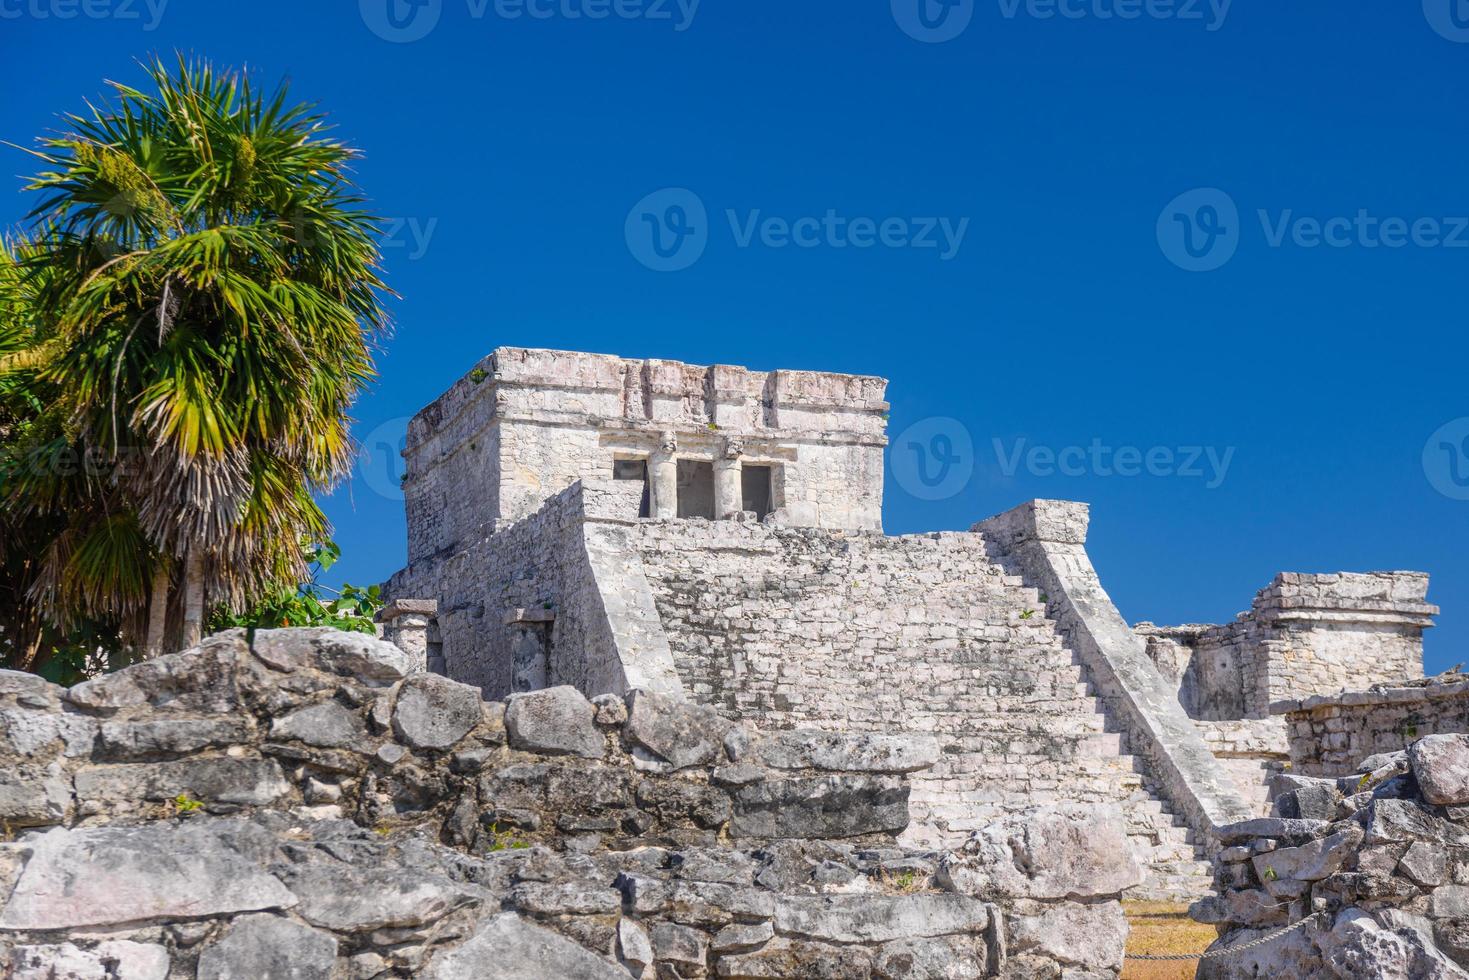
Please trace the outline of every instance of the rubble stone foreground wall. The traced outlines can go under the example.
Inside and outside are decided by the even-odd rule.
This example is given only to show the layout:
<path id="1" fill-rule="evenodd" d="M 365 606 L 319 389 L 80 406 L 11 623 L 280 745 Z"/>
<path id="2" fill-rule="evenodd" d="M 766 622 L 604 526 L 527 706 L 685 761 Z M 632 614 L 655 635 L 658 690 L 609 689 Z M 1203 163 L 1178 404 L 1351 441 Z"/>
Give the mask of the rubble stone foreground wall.
<path id="1" fill-rule="evenodd" d="M 985 828 L 951 851 L 906 850 L 894 841 L 907 825 L 908 775 L 930 766 L 938 754 L 933 739 L 788 731 L 762 734 L 681 699 L 644 691 L 589 700 L 565 685 L 488 703 L 476 689 L 430 673 L 410 674 L 407 655 L 371 637 L 316 629 L 222 633 L 191 649 L 63 690 L 31 675 L 0 671 L 0 974 L 11 980 L 164 980 L 287 977 L 303 980 L 479 980 L 746 978 L 1116 978 L 1127 927 L 1116 896 L 1141 880 L 1117 816 L 1095 808 L 1043 808 Z"/>
<path id="2" fill-rule="evenodd" d="M 1400 750 L 1426 735 L 1469 732 L 1469 678 L 1453 673 L 1415 682 L 1405 680 L 1395 684 L 1379 684 L 1370 689 L 1276 704 L 1276 710 L 1283 712 L 1289 726 L 1289 746 L 1292 771 L 1309 776 L 1340 776 L 1351 772 L 1358 761 L 1373 755 Z"/>
<path id="3" fill-rule="evenodd" d="M 1351 775 L 1331 780 L 1281 775 L 1286 791 L 1277 799 L 1275 816 L 1247 821 L 1221 830 L 1217 896 L 1195 903 L 1193 918 L 1219 926 L 1223 933 L 1197 975 L 1203 980 L 1253 980 L 1260 977 L 1302 978 L 1464 980 L 1469 962 L 1469 735 L 1435 735 L 1417 740 L 1407 750 L 1369 757 Z"/>

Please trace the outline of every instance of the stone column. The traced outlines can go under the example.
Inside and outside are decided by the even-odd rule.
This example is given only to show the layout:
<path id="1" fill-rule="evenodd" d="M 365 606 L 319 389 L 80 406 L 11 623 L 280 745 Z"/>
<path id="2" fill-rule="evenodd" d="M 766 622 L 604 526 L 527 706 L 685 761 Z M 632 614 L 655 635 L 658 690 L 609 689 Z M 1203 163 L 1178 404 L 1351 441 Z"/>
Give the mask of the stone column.
<path id="1" fill-rule="evenodd" d="M 652 516 L 661 519 L 675 518 L 677 514 L 677 442 L 673 432 L 663 432 L 657 451 L 652 454 L 649 461 L 649 476 L 652 492 Z"/>
<path id="2" fill-rule="evenodd" d="M 411 671 L 415 673 L 427 672 L 429 668 L 429 634 L 436 621 L 438 605 L 437 600 L 415 599 L 399 599 L 389 602 L 375 617 L 382 628 L 382 638 L 396 646 L 411 658 L 412 664 Z"/>
<path id="3" fill-rule="evenodd" d="M 512 691 L 517 693 L 541 690 L 549 686 L 551 633 L 555 617 L 553 611 L 545 609 L 517 609 L 506 612 L 504 623 L 510 629 L 512 660 Z"/>
<path id="4" fill-rule="evenodd" d="M 736 517 L 743 507 L 742 466 L 743 444 L 737 437 L 729 436 L 724 439 L 723 452 L 713 463 L 714 482 L 715 518 L 723 520 Z"/>

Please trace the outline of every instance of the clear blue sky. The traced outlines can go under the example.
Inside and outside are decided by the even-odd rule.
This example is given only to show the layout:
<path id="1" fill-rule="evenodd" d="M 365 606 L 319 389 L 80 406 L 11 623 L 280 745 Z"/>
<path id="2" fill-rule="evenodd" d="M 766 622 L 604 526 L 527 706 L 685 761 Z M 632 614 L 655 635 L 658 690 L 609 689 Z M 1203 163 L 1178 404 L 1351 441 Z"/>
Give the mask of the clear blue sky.
<path id="1" fill-rule="evenodd" d="M 556 347 L 688 360 L 871 373 L 889 377 L 893 434 L 924 424 L 895 448 L 885 515 L 890 532 L 961 527 L 1039 495 L 1093 503 L 1092 556 L 1129 620 L 1225 621 L 1279 570 L 1426 569 L 1445 615 L 1429 637 L 1430 670 L 1469 655 L 1469 491 L 1469 421 L 1468 407 L 1464 288 L 1469 246 L 1468 130 L 1469 6 L 1454 13 L 1446 0 L 1259 1 L 1067 0 L 1065 17 L 1048 0 L 989 0 L 917 11 L 916 0 L 702 0 L 535 0 L 533 18 L 525 0 L 399 0 L 319 1 L 0 0 L 0 138 L 26 143 L 112 79 L 138 80 L 133 58 L 180 48 L 291 81 L 298 96 L 320 102 L 364 155 L 358 174 L 377 211 L 400 224 L 386 251 L 398 329 L 380 362 L 381 381 L 357 408 L 360 435 L 389 433 L 498 344 Z M 382 455 L 329 501 L 351 581 L 380 580 L 404 561 L 404 520 Z M 645 237 L 662 221 L 666 247 L 679 220 L 662 188 L 686 188 L 707 217 L 683 210 L 693 234 L 666 272 Z M 1092 458 L 1092 444 L 1161 451 L 1131 478 Z M 952 459 L 948 482 L 931 491 L 919 478 L 915 443 L 936 479 L 935 454 Z M 1230 464 L 1177 475 L 1196 445 Z M 0 192 L 0 225 L 19 222 L 27 200 Z M 811 247 L 791 245 L 768 217 L 788 221 Z M 6 175 L 28 172 L 27 158 L 5 149 Z M 924 227 L 944 217 L 958 248 Z M 1066 471 L 1051 470 L 1044 452 L 1066 450 Z M 897 247 L 914 235 L 940 247 Z"/>

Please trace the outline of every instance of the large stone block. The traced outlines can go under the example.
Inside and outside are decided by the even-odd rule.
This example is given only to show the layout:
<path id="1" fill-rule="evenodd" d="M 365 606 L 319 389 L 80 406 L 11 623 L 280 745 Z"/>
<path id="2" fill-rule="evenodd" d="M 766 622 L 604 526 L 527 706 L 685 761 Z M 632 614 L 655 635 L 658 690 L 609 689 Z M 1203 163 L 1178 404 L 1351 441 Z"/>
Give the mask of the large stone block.
<path id="1" fill-rule="evenodd" d="M 1008 933 L 1007 949 L 1013 953 L 1039 953 L 1056 962 L 1099 972 L 1117 970 L 1122 967 L 1129 925 L 1120 904 L 1112 901 L 1093 905 L 1065 904 L 1041 910 L 1037 915 L 1006 915 L 1005 922 Z"/>
<path id="2" fill-rule="evenodd" d="M 196 752 L 205 749 L 248 743 L 253 735 L 248 718 L 215 717 L 211 718 L 173 718 L 163 717 L 124 721 L 107 721 L 100 725 L 100 748 L 104 758 L 125 760 L 146 758 L 158 755 L 177 755 Z"/>
<path id="3" fill-rule="evenodd" d="M 259 914 L 238 917 L 223 937 L 206 948 L 199 957 L 196 980 L 331 980 L 337 956 L 338 943 L 331 935 L 278 916 Z"/>
<path id="4" fill-rule="evenodd" d="M 1121 814 L 1112 808 L 1073 805 L 1039 809 L 1007 817 L 973 836 L 961 849 L 943 857 L 938 873 L 939 881 L 960 894 L 989 898 L 1069 899 L 1114 895 L 1143 882 L 1143 871 L 1132 855 Z"/>
<path id="5" fill-rule="evenodd" d="M 361 751 L 366 749 L 367 734 L 365 722 L 359 714 L 333 700 L 304 707 L 275 720 L 271 727 L 271 738 L 293 740 L 319 748 L 349 748 Z"/>
<path id="6" fill-rule="evenodd" d="M 811 731 L 793 731 L 763 735 L 755 744 L 755 758 L 766 766 L 779 769 L 813 769 L 850 772 L 911 773 L 932 767 L 940 757 L 937 740 L 929 736 L 851 734 Z"/>
<path id="7" fill-rule="evenodd" d="M 416 674 L 403 683 L 398 694 L 393 713 L 393 727 L 399 738 L 415 749 L 443 750 L 451 747 L 471 731 L 480 722 L 482 715 L 482 700 L 477 689 L 435 674 Z"/>
<path id="8" fill-rule="evenodd" d="M 190 919 L 292 907 L 298 899 L 262 867 L 272 847 L 264 832 L 243 822 L 212 820 L 179 824 L 153 824 L 130 828 L 108 827 L 75 830 L 55 829 L 25 841 L 31 852 L 6 907 L 0 913 L 0 930 L 55 930 L 89 926 L 109 926 L 173 918 Z"/>
<path id="9" fill-rule="evenodd" d="M 1441 805 L 1456 805 L 1469 803 L 1469 735 L 1448 734 L 1444 735 L 1431 735 L 1421 739 L 1408 748 L 1408 758 L 1424 798 L 1431 803 Z"/>
<path id="10" fill-rule="evenodd" d="M 628 739 L 666 761 L 675 769 L 709 765 L 724 760 L 723 740 L 732 726 L 713 709 L 656 692 L 634 691 L 629 697 L 629 715 L 625 729 Z"/>
<path id="11" fill-rule="evenodd" d="M 485 980 L 488 965 L 493 964 L 495 980 L 546 980 L 550 978 L 574 978 L 578 980 L 627 980 L 629 974 L 610 959 L 600 957 L 560 935 L 529 923 L 513 913 L 503 913 L 488 919 L 462 946 L 437 953 L 419 975 L 424 980 Z"/>
<path id="12" fill-rule="evenodd" d="M 291 869 L 285 880 L 291 891 L 299 900 L 296 913 L 312 925 L 342 933 L 358 933 L 381 929 L 414 928 L 433 923 L 457 909 L 483 901 L 487 897 L 481 889 L 439 876 L 394 866 L 364 867 L 332 861 L 322 861 Z"/>
<path id="13" fill-rule="evenodd" d="M 563 686 L 530 693 L 513 695 L 508 699 L 505 720 L 510 746 L 521 750 L 549 754 L 568 754 L 594 759 L 603 758 L 606 753 L 606 738 L 595 726 L 595 708 L 575 687 Z"/>
<path id="14" fill-rule="evenodd" d="M 800 938 L 838 944 L 880 943 L 907 938 L 980 933 L 989 925 L 992 906 L 978 900 L 957 894 L 919 894 L 904 896 L 867 895 L 785 896 L 777 903 L 775 925 L 779 933 Z"/>
<path id="15" fill-rule="evenodd" d="M 742 786 L 734 792 L 730 834 L 735 837 L 774 838 L 844 838 L 876 833 L 899 833 L 909 825 L 908 786 L 898 778 L 874 776 L 833 776 L 825 777 L 774 779 Z"/>
<path id="16" fill-rule="evenodd" d="M 0 974 L 8 980 L 165 980 L 169 972 L 169 953 L 163 945 L 113 940 L 102 942 L 87 950 L 70 943 L 47 945 L 18 945 L 7 951 L 0 948 Z"/>
<path id="17" fill-rule="evenodd" d="M 273 669 L 288 672 L 308 668 L 378 686 L 390 685 L 406 677 L 413 667 L 409 656 L 391 644 L 363 633 L 348 633 L 322 627 L 272 630 L 260 630 L 255 633 L 251 649 L 257 658 Z"/>
<path id="18" fill-rule="evenodd" d="M 71 810 L 72 796 L 71 783 L 59 765 L 53 763 L 43 768 L 24 764 L 0 773 L 0 821 L 15 827 L 44 826 L 59 823 L 66 819 Z"/>
<path id="19" fill-rule="evenodd" d="M 106 806 L 143 801 L 166 801 L 184 795 L 203 802 L 243 805 L 266 805 L 278 799 L 291 790 L 276 760 L 219 756 L 162 763 L 135 763 L 89 767 L 77 772 L 75 782 L 78 801 Z"/>

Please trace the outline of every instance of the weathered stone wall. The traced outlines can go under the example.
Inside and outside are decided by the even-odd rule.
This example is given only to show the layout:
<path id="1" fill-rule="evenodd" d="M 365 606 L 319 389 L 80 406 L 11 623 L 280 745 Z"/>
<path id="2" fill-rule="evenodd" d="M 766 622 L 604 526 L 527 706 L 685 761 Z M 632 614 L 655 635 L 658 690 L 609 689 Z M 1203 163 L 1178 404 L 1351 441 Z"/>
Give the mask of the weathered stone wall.
<path id="1" fill-rule="evenodd" d="M 221 980 L 233 978 L 496 980 L 830 977 L 837 978 L 1116 977 L 1127 929 L 1116 896 L 1141 880 L 1117 821 L 1101 811 L 1060 808 L 1026 813 L 977 833 L 954 852 L 912 851 L 894 843 L 907 824 L 908 774 L 930 765 L 938 753 L 933 739 L 788 731 L 762 734 L 701 707 L 650 692 L 587 699 L 565 686 L 486 703 L 475 689 L 432 674 L 408 674 L 409 657 L 380 640 L 319 629 L 222 633 L 197 648 L 63 690 L 31 675 L 0 673 L 0 972 L 9 980 Z"/>
<path id="2" fill-rule="evenodd" d="M 1340 776 L 1350 772 L 1358 760 L 1381 753 L 1400 750 L 1426 735 L 1469 732 L 1469 680 L 1456 673 L 1418 681 L 1379 685 L 1370 690 L 1277 703 L 1273 709 L 1284 714 L 1289 727 L 1290 762 L 1293 772 L 1315 776 Z"/>
<path id="3" fill-rule="evenodd" d="M 1274 777 L 1289 766 L 1287 727 L 1284 717 L 1273 717 L 1265 719 L 1247 719 L 1235 721 L 1195 721 L 1196 727 L 1214 756 L 1229 773 L 1238 792 L 1258 814 L 1268 813 L 1272 802 L 1270 790 Z"/>
<path id="4" fill-rule="evenodd" d="M 437 628 L 446 676 L 480 687 L 491 698 L 539 687 L 569 684 L 589 695 L 638 689 L 678 692 L 678 681 L 652 605 L 638 602 L 648 591 L 640 582 L 635 550 L 626 540 L 632 521 L 625 516 L 630 503 L 634 507 L 639 488 L 621 482 L 574 484 L 545 503 L 534 515 L 448 554 L 416 562 L 388 582 L 385 592 L 392 597 L 431 596 L 438 600 Z M 527 664 L 538 655 L 545 660 L 539 673 Z"/>
<path id="5" fill-rule="evenodd" d="M 1146 622 L 1135 627 L 1160 671 L 1177 683 L 1179 701 L 1192 718 L 1213 721 L 1268 717 L 1273 702 L 1353 689 L 1384 681 L 1422 676 L 1422 634 L 1439 610 L 1425 601 L 1429 576 L 1415 571 L 1320 574 L 1283 573 L 1256 595 L 1251 609 L 1229 624 L 1162 627 Z"/>
<path id="6" fill-rule="evenodd" d="M 767 728 L 810 726 L 842 732 L 910 732 L 934 735 L 943 747 L 935 768 L 914 777 L 912 840 L 949 845 L 1002 816 L 1033 806 L 1060 803 L 1111 804 L 1123 807 L 1136 850 L 1149 866 L 1148 894 L 1196 895 L 1202 869 L 1186 833 L 1153 795 L 1135 760 L 1123 752 L 1120 735 L 1104 731 L 1104 717 L 1036 591 L 993 563 L 984 537 L 967 532 L 891 537 L 745 523 L 683 521 L 639 525 L 641 561 L 685 689 L 691 698 Z"/>
<path id="7" fill-rule="evenodd" d="M 1259 977 L 1366 978 L 1465 978 L 1469 960 L 1469 735 L 1439 735 L 1418 740 L 1407 750 L 1365 759 L 1354 774 L 1338 779 L 1280 776 L 1287 789 L 1277 800 L 1275 815 L 1221 829 L 1217 895 L 1195 904 L 1194 918 L 1220 927 L 1222 934 L 1197 975 L 1204 980 L 1254 980 Z M 1273 933 L 1292 924 L 1297 927 L 1271 939 Z"/>
<path id="8" fill-rule="evenodd" d="M 886 382 L 880 378 L 799 371 L 754 372 L 731 366 L 702 367 L 662 360 L 637 360 L 570 352 L 501 348 L 480 362 L 468 375 L 413 419 L 409 427 L 405 486 L 411 563 L 470 547 L 482 535 L 534 515 L 543 503 L 575 482 L 612 480 L 615 460 L 648 461 L 656 485 L 659 459 L 703 462 L 731 474 L 736 499 L 743 466 L 771 466 L 776 512 L 784 524 L 873 529 L 881 527 Z M 636 499 L 623 517 L 637 517 Z M 738 498 L 721 509 L 741 510 Z"/>

